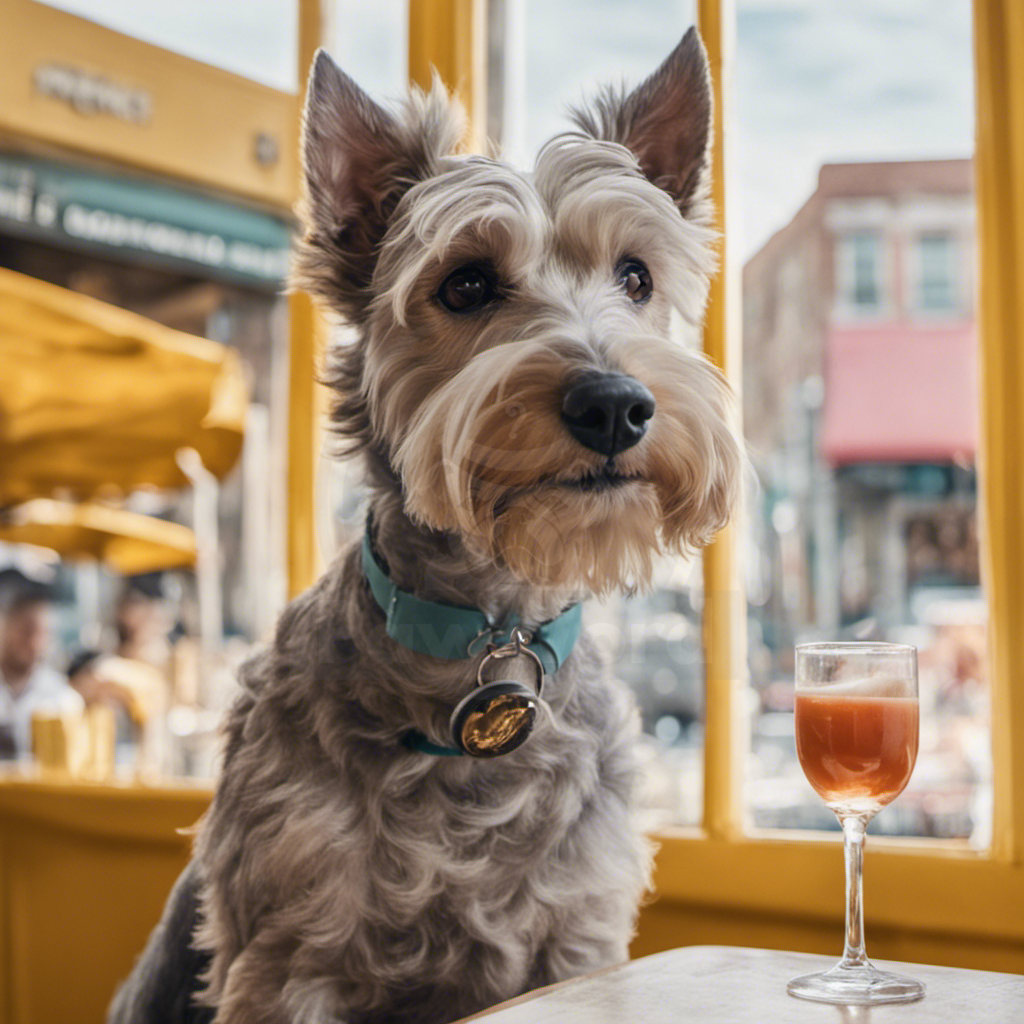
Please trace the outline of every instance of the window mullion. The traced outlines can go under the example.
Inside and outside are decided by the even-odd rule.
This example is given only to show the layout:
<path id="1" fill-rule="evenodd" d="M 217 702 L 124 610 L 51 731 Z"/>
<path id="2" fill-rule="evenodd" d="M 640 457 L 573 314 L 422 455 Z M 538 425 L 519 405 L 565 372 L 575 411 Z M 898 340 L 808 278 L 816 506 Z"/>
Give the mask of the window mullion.
<path id="1" fill-rule="evenodd" d="M 287 544 L 288 597 L 293 598 L 312 585 L 322 568 L 316 541 L 316 467 L 320 452 L 326 401 L 325 389 L 317 382 L 319 362 L 326 339 L 324 322 L 307 294 L 295 291 L 288 298 L 289 337 L 289 368 L 287 500 Z M 298 11 L 298 58 L 300 89 L 296 98 L 293 146 L 298 150 L 301 131 L 301 111 L 307 77 L 316 50 L 323 42 L 323 0 L 300 0 Z M 298 200 L 304 186 L 296 167 L 296 179 L 292 185 L 294 199 Z"/>
<path id="2" fill-rule="evenodd" d="M 704 828 L 709 837 L 719 839 L 735 836 L 741 831 L 742 744 L 740 740 L 745 633 L 744 603 L 737 558 L 738 529 L 729 525 L 704 552 L 704 624 L 705 695 Z M 704 352 L 725 374 L 737 395 L 737 430 L 740 422 L 740 357 L 737 276 L 730 271 L 726 234 L 726 198 L 725 189 L 729 106 L 728 101 L 735 39 L 735 14 L 732 0 L 697 0 L 697 21 L 707 50 L 711 69 L 715 116 L 712 146 L 712 195 L 720 238 L 720 269 L 712 281 L 704 333 Z"/>
<path id="3" fill-rule="evenodd" d="M 986 528 L 983 532 L 985 585 L 989 596 L 994 808 L 992 854 L 999 859 L 1018 862 L 1024 854 L 1024 687 L 1024 647 L 1021 643 L 1021 610 L 1024 606 L 1024 489 L 1021 485 L 1020 440 L 1024 435 L 1024 362 L 1019 353 L 1024 332 L 1024 293 L 1019 286 L 1024 273 L 1024 9 L 1017 0 L 974 0 L 977 93 L 977 146 L 976 163 L 980 274 L 979 313 L 982 401 L 981 484 Z"/>
<path id="4" fill-rule="evenodd" d="M 486 123 L 486 32 L 487 12 L 484 0 L 409 0 L 409 78 L 412 83 L 429 90 L 435 69 L 448 89 L 456 94 L 465 107 L 469 120 L 466 144 L 470 152 L 483 152 Z"/>

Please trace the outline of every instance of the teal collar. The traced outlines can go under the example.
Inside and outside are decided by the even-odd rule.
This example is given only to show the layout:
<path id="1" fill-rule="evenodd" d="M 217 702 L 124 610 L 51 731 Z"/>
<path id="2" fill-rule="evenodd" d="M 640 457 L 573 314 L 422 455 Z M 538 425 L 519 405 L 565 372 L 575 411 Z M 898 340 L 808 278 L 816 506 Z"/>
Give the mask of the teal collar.
<path id="1" fill-rule="evenodd" d="M 494 624 L 479 610 L 423 600 L 395 586 L 373 550 L 368 523 L 362 547 L 363 568 L 373 597 L 386 615 L 386 633 L 398 643 L 416 652 L 440 658 L 456 660 L 470 659 L 484 652 L 488 644 L 501 645 L 512 641 L 511 630 L 520 623 L 518 616 L 500 624 Z M 551 675 L 562 665 L 572 651 L 581 631 L 581 606 L 577 603 L 554 619 L 532 630 L 532 639 L 528 646 L 540 659 L 546 674 Z"/>

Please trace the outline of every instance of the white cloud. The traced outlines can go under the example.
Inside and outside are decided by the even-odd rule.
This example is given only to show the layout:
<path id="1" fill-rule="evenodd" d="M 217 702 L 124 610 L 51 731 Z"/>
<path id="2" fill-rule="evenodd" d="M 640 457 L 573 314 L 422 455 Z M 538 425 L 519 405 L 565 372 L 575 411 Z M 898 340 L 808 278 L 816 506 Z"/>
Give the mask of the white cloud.
<path id="1" fill-rule="evenodd" d="M 973 75 L 970 0 L 903 0 L 897 5 L 879 0 L 774 0 L 739 0 L 733 143 L 735 199 L 739 207 L 738 249 L 747 257 L 788 220 L 814 189 L 818 167 L 829 161 L 963 157 L 973 152 Z"/>
<path id="2" fill-rule="evenodd" d="M 737 0 L 737 43 L 730 138 L 731 236 L 744 259 L 790 218 L 815 188 L 819 166 L 830 161 L 970 156 L 973 149 L 973 77 L 970 0 Z M 627 6 L 611 0 L 590 0 L 570 5 L 526 0 L 524 51 L 526 125 L 522 144 L 511 155 L 518 163 L 529 163 L 538 145 L 565 126 L 564 106 L 581 99 L 600 83 L 624 79 L 636 84 L 657 66 L 693 20 L 693 3 L 635 0 Z"/>
<path id="3" fill-rule="evenodd" d="M 551 136 L 570 127 L 565 111 L 568 106 L 580 104 L 602 84 L 622 82 L 636 85 L 657 68 L 694 21 L 694 0 L 632 0 L 627 6 L 616 0 L 591 0 L 570 4 L 525 0 L 524 37 L 521 53 L 525 58 L 525 127 L 522 147 L 509 155 L 519 165 L 530 165 L 538 147 Z"/>

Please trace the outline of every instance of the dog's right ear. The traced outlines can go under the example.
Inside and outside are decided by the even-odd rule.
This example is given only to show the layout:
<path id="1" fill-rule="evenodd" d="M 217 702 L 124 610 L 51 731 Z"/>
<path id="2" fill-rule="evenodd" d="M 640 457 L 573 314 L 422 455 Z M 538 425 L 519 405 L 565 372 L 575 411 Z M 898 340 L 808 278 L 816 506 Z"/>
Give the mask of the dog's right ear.
<path id="1" fill-rule="evenodd" d="M 291 285 L 307 291 L 354 323 L 364 318 L 371 297 L 369 289 L 379 248 L 391 216 L 403 193 L 415 182 L 429 176 L 436 158 L 455 148 L 462 130 L 459 118 L 440 85 L 430 95 L 415 94 L 406 106 L 403 117 L 394 116 L 376 103 L 320 49 L 315 56 L 310 76 L 303 118 L 302 159 L 306 193 L 297 210 L 304 233 L 296 245 Z"/>
<path id="2" fill-rule="evenodd" d="M 683 215 L 705 223 L 711 216 L 709 201 L 709 158 L 713 113 L 712 89 L 707 54 L 696 28 L 690 28 L 666 60 L 644 83 L 627 95 L 621 88 L 607 88 L 586 108 L 573 110 L 574 120 L 583 131 L 596 139 L 618 142 L 632 151 L 646 177 L 669 193 Z"/>

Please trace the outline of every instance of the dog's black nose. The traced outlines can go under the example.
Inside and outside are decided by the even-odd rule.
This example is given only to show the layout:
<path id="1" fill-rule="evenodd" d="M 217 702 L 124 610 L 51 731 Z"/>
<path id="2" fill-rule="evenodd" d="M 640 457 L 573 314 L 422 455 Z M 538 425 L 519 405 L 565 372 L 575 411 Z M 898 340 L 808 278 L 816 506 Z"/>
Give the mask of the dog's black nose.
<path id="1" fill-rule="evenodd" d="M 563 398 L 562 418 L 573 437 L 586 447 L 610 458 L 637 444 L 644 435 L 655 410 L 654 397 L 646 387 L 634 378 L 619 373 L 601 373 L 579 380 L 568 389 Z"/>

